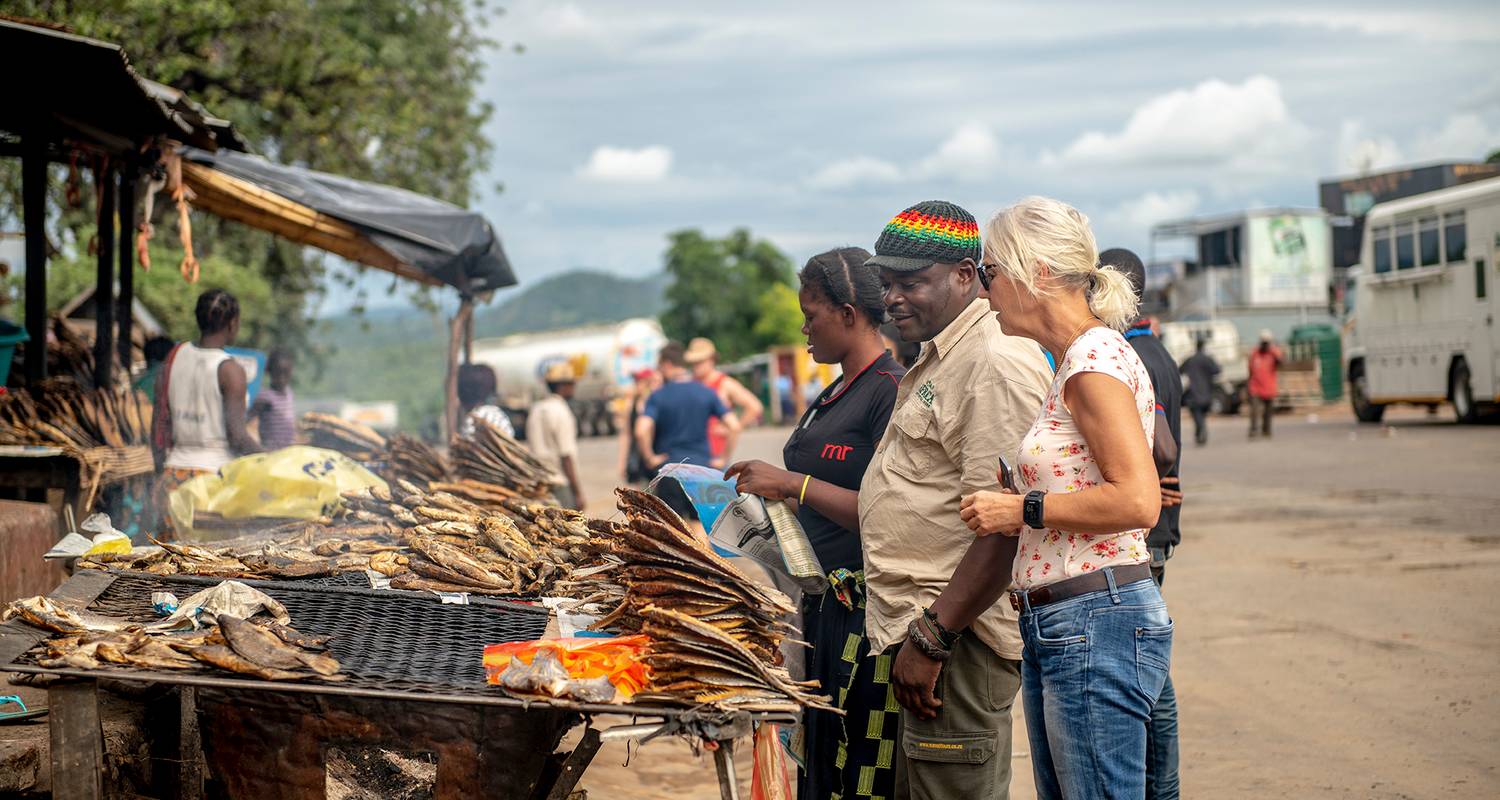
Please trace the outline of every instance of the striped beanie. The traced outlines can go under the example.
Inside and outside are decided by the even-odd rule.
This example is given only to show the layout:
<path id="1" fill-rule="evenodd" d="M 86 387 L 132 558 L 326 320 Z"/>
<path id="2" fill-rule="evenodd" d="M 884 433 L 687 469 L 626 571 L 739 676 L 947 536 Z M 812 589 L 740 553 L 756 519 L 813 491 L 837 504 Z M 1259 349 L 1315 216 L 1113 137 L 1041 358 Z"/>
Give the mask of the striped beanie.
<path id="1" fill-rule="evenodd" d="M 875 246 L 875 256 L 867 261 L 867 265 L 903 272 L 919 271 L 937 263 L 956 263 L 971 258 L 976 264 L 982 259 L 977 221 L 974 216 L 960 206 L 944 201 L 924 201 L 906 209 L 896 216 L 886 225 Z"/>

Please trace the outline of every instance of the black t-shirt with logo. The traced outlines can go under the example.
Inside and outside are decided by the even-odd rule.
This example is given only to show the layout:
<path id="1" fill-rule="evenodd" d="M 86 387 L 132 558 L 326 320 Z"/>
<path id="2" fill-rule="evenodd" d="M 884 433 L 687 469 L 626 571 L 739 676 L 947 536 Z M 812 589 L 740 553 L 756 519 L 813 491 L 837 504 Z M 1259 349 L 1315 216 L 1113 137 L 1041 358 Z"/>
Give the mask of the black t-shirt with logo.
<path id="1" fill-rule="evenodd" d="M 783 455 L 786 468 L 856 492 L 892 414 L 899 382 L 906 370 L 887 352 L 854 376 L 845 376 L 824 390 L 803 416 L 785 446 Z M 862 569 L 862 550 L 858 534 L 845 529 L 810 507 L 802 505 L 797 515 L 824 570 L 829 571 L 837 568 Z"/>

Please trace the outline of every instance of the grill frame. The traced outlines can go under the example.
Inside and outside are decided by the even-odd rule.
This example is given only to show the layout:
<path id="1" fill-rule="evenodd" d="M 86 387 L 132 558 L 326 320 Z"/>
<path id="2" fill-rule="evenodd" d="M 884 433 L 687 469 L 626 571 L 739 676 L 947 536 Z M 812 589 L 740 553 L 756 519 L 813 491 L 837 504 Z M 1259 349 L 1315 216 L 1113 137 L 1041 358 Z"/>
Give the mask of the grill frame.
<path id="1" fill-rule="evenodd" d="M 101 678 L 172 685 L 342 696 L 378 699 L 494 706 L 524 709 L 542 707 L 587 714 L 611 714 L 669 719 L 693 713 L 695 709 L 684 706 L 582 703 L 560 699 L 518 698 L 505 694 L 501 688 L 483 683 L 482 646 L 505 640 L 483 642 L 467 655 L 479 677 L 475 685 L 416 680 L 354 671 L 369 663 L 350 651 L 362 639 L 346 630 L 324 630 L 306 622 L 306 604 L 348 601 L 355 607 L 341 613 L 356 614 L 388 604 L 398 604 L 442 614 L 451 612 L 468 615 L 487 610 L 539 620 L 544 630 L 549 613 L 545 608 L 470 595 L 468 606 L 444 605 L 434 595 L 422 592 L 306 585 L 302 582 L 242 580 L 288 606 L 294 626 L 305 633 L 333 635 L 329 649 L 344 665 L 349 678 L 345 683 L 321 683 L 314 681 L 268 681 L 219 671 L 205 672 L 147 671 L 117 664 L 98 669 L 46 668 L 26 659 L 26 652 L 53 634 L 14 620 L 0 625 L 0 671 L 54 675 L 96 680 Z M 115 606 L 110 589 L 123 579 L 114 594 L 136 591 L 140 610 L 131 616 L 149 615 L 150 595 L 145 583 L 157 584 L 182 598 L 225 579 L 190 576 L 161 576 L 140 572 L 90 571 L 74 575 L 52 597 L 93 610 L 96 605 Z M 399 639 L 416 655 L 425 642 L 419 635 Z M 400 632 L 378 632 L 374 635 L 399 636 Z M 299 619 L 298 607 L 303 607 L 303 619 Z"/>

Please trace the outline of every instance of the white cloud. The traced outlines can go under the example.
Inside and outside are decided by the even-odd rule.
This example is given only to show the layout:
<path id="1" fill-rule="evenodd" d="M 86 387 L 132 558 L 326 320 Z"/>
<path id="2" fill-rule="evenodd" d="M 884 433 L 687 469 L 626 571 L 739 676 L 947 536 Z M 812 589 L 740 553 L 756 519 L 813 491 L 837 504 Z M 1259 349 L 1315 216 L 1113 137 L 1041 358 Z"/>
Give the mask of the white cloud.
<path id="1" fill-rule="evenodd" d="M 1197 191 L 1188 189 L 1162 192 L 1149 191 L 1140 196 L 1123 202 L 1105 214 L 1105 220 L 1115 229 L 1133 231 L 1145 230 L 1160 222 L 1190 216 L 1200 208 L 1201 198 Z"/>
<path id="2" fill-rule="evenodd" d="M 981 177 L 998 166 L 1001 159 L 1001 149 L 999 140 L 987 126 L 978 122 L 970 122 L 961 126 L 942 143 L 937 151 L 919 161 L 915 167 L 915 173 L 922 177 L 944 177 L 962 179 Z"/>
<path id="3" fill-rule="evenodd" d="M 1478 114 L 1462 113 L 1450 116 L 1441 129 L 1419 135 L 1414 148 L 1418 159 L 1424 160 L 1473 159 L 1482 159 L 1491 151 L 1500 147 L 1500 129 L 1492 128 Z"/>
<path id="4" fill-rule="evenodd" d="M 1277 81 L 1265 76 L 1254 76 L 1237 85 L 1209 79 L 1189 89 L 1176 90 L 1151 98 L 1137 108 L 1119 132 L 1090 131 L 1079 137 L 1058 156 L 1047 153 L 1043 160 L 1136 165 L 1208 165 L 1235 162 L 1250 154 L 1259 159 L 1274 151 L 1302 146 L 1308 131 L 1290 114 Z"/>
<path id="5" fill-rule="evenodd" d="M 868 156 L 857 156 L 832 163 L 820 170 L 807 180 L 807 186 L 816 189 L 840 189 L 860 185 L 892 184 L 905 180 L 915 181 L 937 179 L 968 181 L 990 177 L 1000 165 L 1004 155 L 1000 141 L 986 124 L 971 121 L 958 127 L 934 151 L 904 167 L 890 161 Z"/>
<path id="6" fill-rule="evenodd" d="M 897 166 L 887 161 L 867 156 L 858 156 L 832 163 L 815 173 L 807 182 L 810 187 L 820 189 L 843 189 L 861 185 L 888 183 L 898 182 L 902 177 L 902 170 Z"/>
<path id="7" fill-rule="evenodd" d="M 564 37 L 591 37 L 600 32 L 600 25 L 573 2 L 556 5 L 549 5 L 543 8 L 537 16 L 537 20 L 541 29 L 545 32 Z"/>
<path id="8" fill-rule="evenodd" d="M 655 182 L 664 179 L 670 171 L 673 158 L 672 150 L 663 146 L 651 146 L 635 149 L 600 146 L 594 150 L 588 162 L 577 170 L 581 177 L 593 180 L 615 182 Z"/>
<path id="9" fill-rule="evenodd" d="M 1338 169 L 1345 172 L 1361 174 L 1391 167 L 1402 163 L 1405 159 L 1399 147 L 1391 137 L 1374 134 L 1367 130 L 1363 122 L 1358 120 L 1346 120 L 1341 123 L 1335 154 Z"/>

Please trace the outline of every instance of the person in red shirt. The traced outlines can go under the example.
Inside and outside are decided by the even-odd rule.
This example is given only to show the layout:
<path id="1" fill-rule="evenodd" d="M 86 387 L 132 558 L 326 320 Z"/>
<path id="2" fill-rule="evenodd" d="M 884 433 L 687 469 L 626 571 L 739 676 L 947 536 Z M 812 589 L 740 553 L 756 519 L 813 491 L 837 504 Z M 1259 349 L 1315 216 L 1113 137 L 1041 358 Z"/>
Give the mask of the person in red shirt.
<path id="1" fill-rule="evenodd" d="M 1283 353 L 1274 345 L 1274 336 L 1270 330 L 1262 330 L 1259 336 L 1260 342 L 1257 348 L 1250 353 L 1248 366 L 1249 372 L 1248 390 L 1250 409 L 1249 413 L 1250 419 L 1249 437 L 1253 439 L 1258 435 L 1271 438 L 1271 420 L 1278 391 L 1277 376 Z"/>

